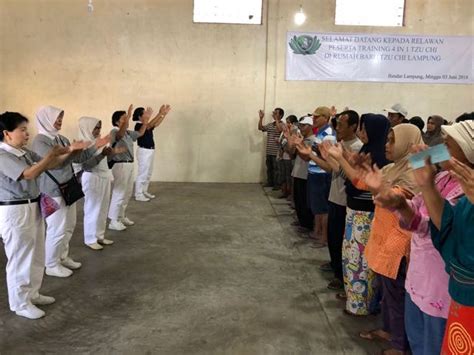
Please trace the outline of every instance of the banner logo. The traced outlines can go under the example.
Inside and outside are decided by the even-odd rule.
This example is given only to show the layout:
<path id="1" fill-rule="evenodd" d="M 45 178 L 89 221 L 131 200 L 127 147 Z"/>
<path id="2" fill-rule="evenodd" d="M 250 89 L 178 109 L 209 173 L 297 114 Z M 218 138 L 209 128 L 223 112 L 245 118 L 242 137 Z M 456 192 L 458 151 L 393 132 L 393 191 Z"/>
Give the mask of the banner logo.
<path id="1" fill-rule="evenodd" d="M 292 50 L 294 54 L 310 55 L 314 55 L 319 48 L 320 48 L 321 44 L 317 36 L 312 37 L 308 35 L 302 35 L 298 36 L 295 36 L 290 40 L 289 45 Z"/>

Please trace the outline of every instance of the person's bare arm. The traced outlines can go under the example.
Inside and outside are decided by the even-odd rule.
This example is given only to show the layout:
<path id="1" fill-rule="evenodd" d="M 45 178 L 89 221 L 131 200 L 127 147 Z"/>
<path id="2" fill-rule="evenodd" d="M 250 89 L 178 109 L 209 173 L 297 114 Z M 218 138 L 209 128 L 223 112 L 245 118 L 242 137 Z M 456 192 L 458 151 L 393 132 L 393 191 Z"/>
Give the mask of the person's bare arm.
<path id="1" fill-rule="evenodd" d="M 119 124 L 119 128 L 117 132 L 115 137 L 116 141 L 118 141 L 122 139 L 125 135 L 127 130 L 128 123 L 131 117 L 133 109 L 133 105 L 131 104 L 128 109 L 127 113 L 127 117 L 125 121 L 124 121 Z"/>

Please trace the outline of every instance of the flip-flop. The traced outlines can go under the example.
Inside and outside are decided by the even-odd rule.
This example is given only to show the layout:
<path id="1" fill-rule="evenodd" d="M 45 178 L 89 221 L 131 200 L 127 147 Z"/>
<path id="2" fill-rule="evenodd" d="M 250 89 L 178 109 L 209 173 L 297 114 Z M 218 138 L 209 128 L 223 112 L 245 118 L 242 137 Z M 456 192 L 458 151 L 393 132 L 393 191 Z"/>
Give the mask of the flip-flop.
<path id="1" fill-rule="evenodd" d="M 359 336 L 364 339 L 373 341 L 374 340 L 379 340 L 390 341 L 390 338 L 388 339 L 382 336 L 377 334 L 378 331 L 381 331 L 381 329 L 377 329 L 373 330 L 365 332 L 361 332 L 360 331 Z"/>
<path id="2" fill-rule="evenodd" d="M 316 241 L 317 242 L 313 242 L 310 246 L 311 248 L 318 249 L 323 248 L 327 246 L 327 243 L 324 243 Z"/>

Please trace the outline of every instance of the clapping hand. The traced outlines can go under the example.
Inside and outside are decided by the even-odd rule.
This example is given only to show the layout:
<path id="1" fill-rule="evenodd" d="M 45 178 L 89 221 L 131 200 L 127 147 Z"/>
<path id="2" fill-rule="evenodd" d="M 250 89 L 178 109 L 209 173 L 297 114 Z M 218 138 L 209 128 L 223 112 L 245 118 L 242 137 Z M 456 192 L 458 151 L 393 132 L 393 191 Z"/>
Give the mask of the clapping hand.
<path id="1" fill-rule="evenodd" d="M 413 170 L 413 174 L 415 182 L 421 189 L 428 187 L 434 187 L 434 182 L 436 173 L 436 169 L 434 165 L 432 165 L 430 157 L 425 158 L 425 164 L 423 167 Z M 410 151 L 414 154 L 428 149 L 428 146 L 422 144 L 417 145 L 413 145 Z"/>
<path id="2" fill-rule="evenodd" d="M 384 184 L 388 184 L 388 182 L 385 182 L 381 171 L 375 163 L 371 166 L 365 163 L 359 170 L 361 174 L 360 178 L 364 180 L 364 181 L 371 191 L 375 194 L 380 192 L 384 186 Z"/>
<path id="3" fill-rule="evenodd" d="M 91 144 L 91 142 L 90 141 L 86 141 L 80 140 L 78 141 L 74 141 L 70 144 L 69 149 L 70 152 L 78 152 L 88 148 Z"/>
<path id="4" fill-rule="evenodd" d="M 310 156 L 312 152 L 312 148 L 311 147 L 306 145 L 303 143 L 299 144 L 297 144 L 296 147 L 298 151 L 301 155 L 308 156 Z"/>
<path id="5" fill-rule="evenodd" d="M 61 145 L 56 145 L 49 151 L 50 156 L 54 157 L 58 157 L 62 155 L 69 154 L 71 151 L 69 147 L 65 147 Z"/>
<path id="6" fill-rule="evenodd" d="M 106 135 L 106 136 L 96 139 L 95 144 L 96 149 L 100 149 L 100 148 L 105 146 L 110 143 L 110 134 Z"/>
<path id="7" fill-rule="evenodd" d="M 449 172 L 460 182 L 461 186 L 464 191 L 466 196 L 473 205 L 474 203 L 474 170 L 463 163 L 454 158 L 451 158 L 450 163 L 452 170 Z"/>
<path id="8" fill-rule="evenodd" d="M 337 144 L 331 145 L 329 148 L 327 145 L 327 151 L 329 155 L 338 161 L 341 161 L 339 160 L 343 159 L 343 150 L 344 152 L 342 145 L 339 143 L 335 143 Z"/>

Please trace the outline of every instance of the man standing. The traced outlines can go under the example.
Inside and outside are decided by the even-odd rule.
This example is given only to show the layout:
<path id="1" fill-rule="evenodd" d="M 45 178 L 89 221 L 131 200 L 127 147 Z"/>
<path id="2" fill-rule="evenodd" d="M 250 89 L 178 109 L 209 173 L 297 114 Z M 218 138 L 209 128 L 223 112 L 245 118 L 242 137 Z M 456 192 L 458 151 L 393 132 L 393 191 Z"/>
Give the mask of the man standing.
<path id="1" fill-rule="evenodd" d="M 273 187 L 274 190 L 277 190 L 276 179 L 277 169 L 276 165 L 277 163 L 276 158 L 278 151 L 278 141 L 281 131 L 280 124 L 281 126 L 281 121 L 284 115 L 284 110 L 280 108 L 275 108 L 272 113 L 273 122 L 263 125 L 264 112 L 261 109 L 259 112 L 259 118 L 258 129 L 263 132 L 267 132 L 266 155 L 267 179 L 267 183 L 266 187 Z"/>
<path id="2" fill-rule="evenodd" d="M 407 110 L 400 104 L 398 103 L 389 108 L 383 110 L 388 113 L 388 118 L 390 122 L 392 128 L 402 123 L 407 123 L 406 117 L 408 114 Z"/>
<path id="3" fill-rule="evenodd" d="M 331 183 L 331 174 L 322 169 L 315 161 L 311 159 L 308 165 L 307 194 L 308 192 L 308 204 L 315 218 L 314 223 L 314 231 L 312 238 L 319 242 L 321 247 L 327 245 L 328 200 Z M 319 129 L 313 146 L 313 150 L 318 152 L 318 145 L 327 140 L 331 141 L 335 144 L 336 140 L 335 133 L 329 124 L 329 120 L 331 116 L 331 110 L 327 107 L 317 107 L 313 114 L 313 127 Z M 314 156 L 320 154 L 313 152 Z"/>

